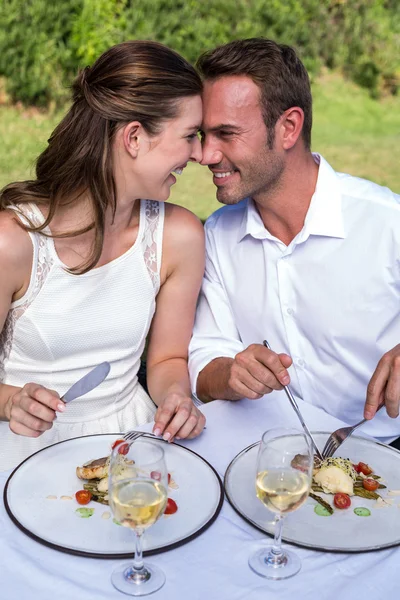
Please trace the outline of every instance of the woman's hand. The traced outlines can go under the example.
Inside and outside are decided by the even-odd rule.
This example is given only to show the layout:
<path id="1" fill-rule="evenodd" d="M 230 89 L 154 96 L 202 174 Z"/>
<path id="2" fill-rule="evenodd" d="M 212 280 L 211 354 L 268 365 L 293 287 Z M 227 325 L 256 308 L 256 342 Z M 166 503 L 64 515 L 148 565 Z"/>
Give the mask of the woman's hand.
<path id="1" fill-rule="evenodd" d="M 56 391 L 48 389 L 35 383 L 28 383 L 11 396 L 5 406 L 5 413 L 9 421 L 9 426 L 12 431 L 17 434 L 29 437 L 38 437 L 51 428 L 56 417 L 56 411 L 63 412 L 65 409 L 65 405 L 60 399 L 59 395 Z"/>
<path id="2" fill-rule="evenodd" d="M 174 392 L 166 395 L 159 406 L 155 416 L 155 424 L 153 430 L 154 435 L 163 435 L 164 440 L 172 441 L 175 439 L 190 439 L 199 435 L 203 430 L 206 421 L 205 417 L 201 412 L 193 403 L 192 399 L 182 393 Z"/>

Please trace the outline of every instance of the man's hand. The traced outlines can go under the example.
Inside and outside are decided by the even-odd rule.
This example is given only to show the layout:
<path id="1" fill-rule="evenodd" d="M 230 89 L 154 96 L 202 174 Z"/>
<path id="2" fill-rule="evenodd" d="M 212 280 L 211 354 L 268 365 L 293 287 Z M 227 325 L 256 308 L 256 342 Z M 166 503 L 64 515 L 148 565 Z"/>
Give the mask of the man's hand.
<path id="1" fill-rule="evenodd" d="M 38 437 L 51 428 L 56 417 L 56 411 L 64 412 L 65 408 L 65 404 L 60 400 L 58 393 L 37 384 L 32 383 L 28 383 L 11 396 L 6 405 L 5 409 L 5 413 L 9 421 L 9 426 L 12 431 L 17 434 L 29 437 Z"/>
<path id="2" fill-rule="evenodd" d="M 367 420 L 373 418 L 379 405 L 384 403 L 386 407 L 387 413 L 390 417 L 395 418 L 399 415 L 400 395 L 400 343 L 382 356 L 367 387 L 367 397 L 364 412 L 364 416 Z"/>
<path id="3" fill-rule="evenodd" d="M 163 435 L 163 438 L 169 441 L 173 441 L 173 439 L 190 439 L 199 435 L 202 431 L 205 425 L 206 420 L 204 416 L 193 403 L 191 398 L 179 393 L 175 392 L 167 395 L 159 406 L 155 416 L 155 424 L 152 431 L 156 435 Z"/>
<path id="4" fill-rule="evenodd" d="M 230 373 L 228 384 L 232 391 L 236 393 L 239 398 L 258 399 L 274 390 L 282 390 L 283 386 L 289 384 L 290 378 L 287 369 L 292 364 L 292 360 L 290 356 L 286 354 L 276 354 L 262 345 L 257 344 L 253 344 L 235 356 L 230 368 Z"/>

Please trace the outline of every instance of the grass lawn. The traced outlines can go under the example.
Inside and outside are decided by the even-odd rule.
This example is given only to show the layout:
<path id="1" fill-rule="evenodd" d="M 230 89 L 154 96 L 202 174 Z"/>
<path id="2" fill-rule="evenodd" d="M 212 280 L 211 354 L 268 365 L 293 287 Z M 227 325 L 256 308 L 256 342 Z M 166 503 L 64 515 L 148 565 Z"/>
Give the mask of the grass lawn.
<path id="1" fill-rule="evenodd" d="M 400 193 L 399 149 L 400 141 L 400 98 L 390 97 L 379 102 L 372 100 L 366 92 L 335 74 L 326 74 L 313 84 L 314 118 L 312 147 L 326 158 L 335 169 L 373 180 Z M 29 109 L 25 110 L 4 105 L 0 109 L 0 129 L 1 133 L 0 156 L 0 187 L 11 181 L 33 177 L 35 157 L 45 148 L 47 138 L 59 120 L 61 115 L 45 115 Z M 204 219 L 220 206 L 215 199 L 215 191 L 208 169 L 195 165 L 189 165 L 172 190 L 171 201 L 185 206 Z"/>

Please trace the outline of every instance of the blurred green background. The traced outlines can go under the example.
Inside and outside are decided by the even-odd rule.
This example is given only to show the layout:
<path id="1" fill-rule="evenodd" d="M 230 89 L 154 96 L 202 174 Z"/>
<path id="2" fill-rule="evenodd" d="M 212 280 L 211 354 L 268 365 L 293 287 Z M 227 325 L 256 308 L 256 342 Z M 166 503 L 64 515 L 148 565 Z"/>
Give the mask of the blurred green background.
<path id="1" fill-rule="evenodd" d="M 0 188 L 8 182 L 33 177 L 35 157 L 45 146 L 50 133 L 68 106 L 70 84 L 80 68 L 90 64 L 109 46 L 128 39 L 154 39 L 169 45 L 194 63 L 200 52 L 232 39 L 260 35 L 293 45 L 297 49 L 311 76 L 314 101 L 313 149 L 323 154 L 336 169 L 371 179 L 400 193 L 400 170 L 398 166 L 400 134 L 400 0 L 196 0 L 62 0 L 52 3 L 47 0 L 0 0 Z M 173 188 L 171 201 L 184 205 L 205 219 L 218 205 L 208 169 L 192 164 Z"/>

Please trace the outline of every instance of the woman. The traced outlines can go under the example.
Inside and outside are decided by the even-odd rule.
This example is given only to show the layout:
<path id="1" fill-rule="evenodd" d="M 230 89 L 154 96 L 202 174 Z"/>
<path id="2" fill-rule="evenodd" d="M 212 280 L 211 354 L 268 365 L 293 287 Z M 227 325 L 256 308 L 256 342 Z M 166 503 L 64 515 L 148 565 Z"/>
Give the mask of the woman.
<path id="1" fill-rule="evenodd" d="M 38 157 L 35 180 L 6 185 L 0 196 L 0 420 L 0 470 L 12 467 L 38 449 L 61 440 L 87 434 L 124 431 L 155 418 L 154 432 L 168 440 L 194 437 L 203 430 L 205 419 L 191 401 L 187 364 L 187 351 L 204 264 L 203 227 L 195 216 L 183 208 L 165 203 L 176 180 L 173 172 L 180 174 L 189 161 L 201 160 L 201 146 L 197 135 L 202 116 L 200 79 L 191 65 L 173 51 L 156 42 L 132 41 L 115 46 L 103 54 L 92 67 L 84 69 L 73 85 L 73 104 L 50 138 L 47 149 Z M 110 375 L 98 388 L 65 406 L 60 399 L 70 386 L 92 368 L 106 359 L 111 365 Z M 153 402 L 138 382 L 137 375 L 146 338 L 148 338 L 147 363 L 148 386 Z"/>

